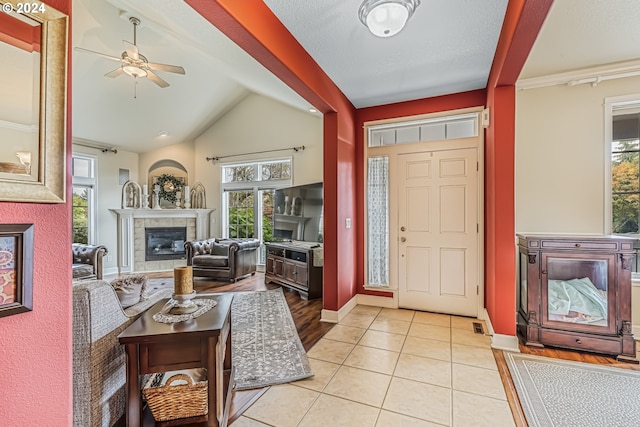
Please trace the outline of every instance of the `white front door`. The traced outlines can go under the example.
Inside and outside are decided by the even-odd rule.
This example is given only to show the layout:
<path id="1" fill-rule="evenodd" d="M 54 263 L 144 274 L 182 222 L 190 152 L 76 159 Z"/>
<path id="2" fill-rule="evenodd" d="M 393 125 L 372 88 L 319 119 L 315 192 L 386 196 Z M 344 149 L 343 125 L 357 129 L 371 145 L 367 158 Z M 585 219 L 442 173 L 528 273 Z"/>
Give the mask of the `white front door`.
<path id="1" fill-rule="evenodd" d="M 397 187 L 398 191 L 398 231 L 399 307 L 477 317 L 478 309 L 478 195 L 477 148 L 465 148 L 398 155 Z"/>

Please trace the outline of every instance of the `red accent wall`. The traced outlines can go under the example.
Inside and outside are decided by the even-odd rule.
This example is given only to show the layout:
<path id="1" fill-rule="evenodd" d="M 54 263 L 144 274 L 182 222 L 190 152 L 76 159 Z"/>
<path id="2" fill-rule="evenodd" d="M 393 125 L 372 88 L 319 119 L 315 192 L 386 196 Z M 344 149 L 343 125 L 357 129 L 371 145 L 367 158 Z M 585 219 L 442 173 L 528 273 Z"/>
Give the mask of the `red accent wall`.
<path id="1" fill-rule="evenodd" d="M 356 293 L 356 239 L 355 226 L 348 230 L 344 226 L 346 218 L 351 218 L 355 225 L 358 221 L 355 208 L 356 196 L 356 161 L 354 124 L 355 109 L 338 88 L 261 0 L 184 0 L 193 8 L 243 49 L 325 115 L 324 122 L 324 214 L 325 219 L 323 304 L 325 309 L 337 310 L 349 301 Z"/>
<path id="2" fill-rule="evenodd" d="M 66 204 L 0 203 L 0 223 L 34 223 L 34 264 L 33 311 L 12 316 L 0 318 L 0 425 L 13 426 L 48 426 L 55 427 L 72 425 L 72 388 L 71 327 L 72 323 L 71 294 L 71 239 L 70 206 Z M 71 145 L 71 73 L 68 74 L 67 143 L 69 154 Z M 71 0 L 46 0 L 43 2 L 71 16 Z"/>
<path id="3" fill-rule="evenodd" d="M 324 308 L 338 310 L 357 292 L 365 293 L 361 286 L 364 281 L 364 239 L 362 194 L 364 190 L 363 179 L 362 124 L 366 121 L 483 105 L 491 107 L 491 125 L 485 132 L 485 234 L 485 300 L 495 331 L 500 334 L 515 335 L 515 264 L 514 169 L 515 83 L 551 6 L 553 0 L 513 0 L 509 2 L 486 91 L 477 91 L 355 110 L 348 100 L 261 0 L 184 0 L 225 34 L 313 105 L 325 114 L 324 133 L 325 233 Z M 347 217 L 352 219 L 354 227 L 346 230 L 343 224 Z"/>
<path id="4" fill-rule="evenodd" d="M 552 4 L 553 0 L 539 0 L 533 1 L 513 0 L 508 3 L 506 14 L 488 81 L 486 106 L 490 109 L 490 125 L 485 132 L 485 304 L 493 327 L 496 333 L 506 335 L 516 335 L 516 265 L 515 222 L 514 166 L 515 158 L 515 84 Z"/>
<path id="5" fill-rule="evenodd" d="M 364 134 L 362 130 L 365 122 L 379 120 L 411 116 L 451 110 L 483 106 L 486 99 L 486 90 L 476 90 L 466 92 L 404 102 L 358 109 L 356 113 L 356 129 L 361 130 L 356 135 L 356 175 L 358 191 L 357 208 L 357 218 L 364 218 L 364 194 L 366 187 L 364 176 Z M 364 264 L 366 252 L 364 244 L 365 228 L 363 222 L 359 221 L 357 225 L 357 263 L 356 280 L 358 284 L 358 293 L 371 295 L 392 297 L 393 293 L 387 292 L 364 290 L 365 277 Z"/>

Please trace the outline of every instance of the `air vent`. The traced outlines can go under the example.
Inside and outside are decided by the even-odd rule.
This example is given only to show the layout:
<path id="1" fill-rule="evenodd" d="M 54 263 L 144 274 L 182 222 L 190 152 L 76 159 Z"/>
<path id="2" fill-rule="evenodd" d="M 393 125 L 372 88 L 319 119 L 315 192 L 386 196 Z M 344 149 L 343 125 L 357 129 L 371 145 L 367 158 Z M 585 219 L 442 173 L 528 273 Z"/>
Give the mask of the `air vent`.
<path id="1" fill-rule="evenodd" d="M 482 324 L 478 322 L 474 322 L 472 323 L 473 325 L 474 333 L 484 335 L 484 330 Z"/>

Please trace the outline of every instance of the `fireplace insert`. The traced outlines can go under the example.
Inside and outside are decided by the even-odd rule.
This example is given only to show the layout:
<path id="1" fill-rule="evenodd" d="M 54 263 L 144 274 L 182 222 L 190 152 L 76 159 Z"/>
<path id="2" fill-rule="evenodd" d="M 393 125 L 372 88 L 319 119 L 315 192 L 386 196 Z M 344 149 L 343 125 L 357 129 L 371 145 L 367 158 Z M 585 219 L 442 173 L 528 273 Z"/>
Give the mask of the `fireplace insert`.
<path id="1" fill-rule="evenodd" d="M 186 252 L 184 246 L 186 239 L 186 227 L 147 227 L 145 230 L 145 245 L 146 261 L 168 260 L 181 259 L 186 259 Z"/>

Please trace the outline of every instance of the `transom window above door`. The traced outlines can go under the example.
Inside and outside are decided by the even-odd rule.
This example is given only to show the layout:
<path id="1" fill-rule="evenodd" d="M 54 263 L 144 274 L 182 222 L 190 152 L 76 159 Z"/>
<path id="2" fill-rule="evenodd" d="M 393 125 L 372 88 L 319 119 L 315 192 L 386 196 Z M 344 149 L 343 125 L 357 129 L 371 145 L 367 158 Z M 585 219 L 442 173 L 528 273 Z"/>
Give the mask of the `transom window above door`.
<path id="1" fill-rule="evenodd" d="M 478 113 L 469 113 L 467 114 L 454 115 L 443 117 L 406 121 L 400 123 L 396 122 L 371 126 L 368 127 L 368 147 L 376 147 L 419 142 L 438 141 L 442 140 L 466 138 L 478 136 Z"/>

